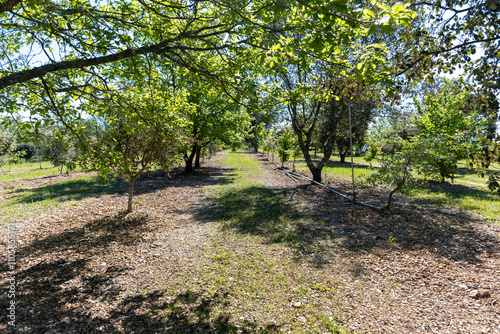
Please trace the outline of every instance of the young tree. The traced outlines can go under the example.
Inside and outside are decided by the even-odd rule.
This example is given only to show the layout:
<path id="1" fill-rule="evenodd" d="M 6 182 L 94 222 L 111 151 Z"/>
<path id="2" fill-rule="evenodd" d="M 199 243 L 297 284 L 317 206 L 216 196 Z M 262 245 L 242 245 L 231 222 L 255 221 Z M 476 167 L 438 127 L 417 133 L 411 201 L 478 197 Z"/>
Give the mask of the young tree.
<path id="1" fill-rule="evenodd" d="M 44 149 L 43 154 L 44 158 L 50 161 L 54 165 L 52 166 L 57 167 L 61 175 L 62 175 L 64 166 L 66 166 L 68 170 L 73 169 L 74 165 L 72 162 L 76 158 L 76 154 L 71 142 L 68 138 L 64 138 L 56 132 L 44 136 Z"/>
<path id="2" fill-rule="evenodd" d="M 296 171 L 295 167 L 296 159 L 300 157 L 301 155 L 301 150 L 299 145 L 295 142 L 292 151 L 292 156 L 293 160 L 292 169 L 294 171 Z"/>
<path id="3" fill-rule="evenodd" d="M 370 168 L 372 168 L 372 161 L 375 160 L 379 152 L 379 148 L 378 147 L 375 143 L 371 142 L 369 145 L 364 157 L 364 160 L 370 163 L 369 164 Z"/>
<path id="4" fill-rule="evenodd" d="M 124 87 L 121 92 L 110 93 L 103 100 L 89 101 L 88 110 L 93 114 L 105 117 L 108 123 L 105 134 L 100 138 L 89 139 L 83 148 L 83 155 L 80 162 L 86 170 L 96 170 L 105 175 L 121 175 L 129 184 L 127 212 L 131 212 L 133 208 L 134 183 L 141 173 L 155 166 L 155 165 L 167 171 L 177 160 L 176 152 L 178 152 L 183 140 L 183 132 L 186 122 L 180 113 L 191 107 L 185 102 L 185 95 L 164 88 L 149 91 L 138 88 Z"/>
<path id="5" fill-rule="evenodd" d="M 371 174 L 367 176 L 363 176 L 359 179 L 361 184 L 368 184 L 374 186 L 381 186 L 389 190 L 387 205 L 383 208 L 389 210 L 391 207 L 393 196 L 397 191 L 404 194 L 411 192 L 416 186 L 418 179 L 413 175 L 414 169 L 414 164 L 418 158 L 417 156 L 418 150 L 414 150 L 415 146 L 409 145 L 402 150 L 394 154 L 389 156 L 381 162 L 381 166 L 377 169 L 376 173 Z M 405 143 L 400 143 L 400 145 L 405 145 Z"/>
<path id="6" fill-rule="evenodd" d="M 414 141 L 427 145 L 426 149 L 434 152 L 426 157 L 428 167 L 425 173 L 428 176 L 437 175 L 439 181 L 444 181 L 447 177 L 453 180 L 458 160 L 466 157 L 469 153 L 478 151 L 479 145 L 478 139 L 480 134 L 486 130 L 489 122 L 488 118 L 482 116 L 467 103 L 472 99 L 470 90 L 456 91 L 454 81 L 445 81 L 444 85 L 436 95 L 426 96 L 423 104 L 414 99 L 418 113 L 415 120 L 416 126 L 421 132 Z"/>
<path id="7" fill-rule="evenodd" d="M 277 138 L 278 148 L 278 152 L 280 160 L 282 164 L 282 168 L 284 167 L 284 163 L 287 162 L 292 155 L 293 154 L 293 150 L 295 143 L 295 138 L 294 138 L 292 130 L 289 128 L 285 128 L 282 132 Z"/>

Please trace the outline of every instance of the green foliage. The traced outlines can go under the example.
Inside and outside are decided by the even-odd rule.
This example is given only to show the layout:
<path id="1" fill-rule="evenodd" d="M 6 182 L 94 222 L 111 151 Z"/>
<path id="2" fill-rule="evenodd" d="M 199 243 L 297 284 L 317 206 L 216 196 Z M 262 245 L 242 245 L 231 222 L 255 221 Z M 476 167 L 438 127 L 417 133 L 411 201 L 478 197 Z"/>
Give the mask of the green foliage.
<path id="1" fill-rule="evenodd" d="M 423 105 L 415 100 L 418 113 L 415 122 L 421 133 L 414 141 L 423 146 L 429 154 L 425 155 L 427 166 L 422 172 L 425 176 L 436 176 L 440 182 L 448 178 L 454 179 L 455 166 L 459 159 L 466 157 L 469 153 L 477 151 L 479 146 L 478 138 L 488 123 L 488 119 L 480 116 L 477 110 L 466 108 L 471 97 L 471 91 L 457 91 L 453 81 L 445 81 L 444 87 L 434 96 L 430 95 L 426 96 Z"/>
<path id="2" fill-rule="evenodd" d="M 180 111 L 190 108 L 183 93 L 165 89 L 145 90 L 124 86 L 121 92 L 109 92 L 102 99 L 93 101 L 86 106 L 89 113 L 105 117 L 108 121 L 106 132 L 101 138 L 89 137 L 85 143 L 81 143 L 82 156 L 80 158 L 80 163 L 86 170 L 96 170 L 105 175 L 121 175 L 129 184 L 129 198 L 128 211 L 132 211 L 133 184 L 142 172 L 146 171 L 156 165 L 167 171 L 178 159 L 179 148 L 184 139 L 183 129 L 186 125 L 185 121 L 180 115 Z"/>
<path id="3" fill-rule="evenodd" d="M 13 136 L 9 134 L 2 129 L 0 129 L 0 167 L 1 167 L 9 163 L 9 161 L 10 157 L 13 152 L 13 149 L 15 145 L 14 142 L 15 142 Z"/>
<path id="4" fill-rule="evenodd" d="M 362 183 L 374 186 L 381 186 L 390 189 L 394 192 L 398 191 L 402 193 L 407 193 L 414 189 L 416 182 L 416 180 L 412 173 L 414 170 L 414 163 L 416 160 L 416 153 L 415 146 L 408 142 L 402 150 L 392 155 L 387 156 L 381 163 L 381 165 L 376 172 L 360 179 Z"/>
<path id="5" fill-rule="evenodd" d="M 379 150 L 378 146 L 373 142 L 372 141 L 369 145 L 367 150 L 363 158 L 364 158 L 364 160 L 370 163 L 370 168 L 372 168 L 372 161 L 375 160 L 379 152 Z"/>
<path id="6" fill-rule="evenodd" d="M 276 138 L 274 132 L 270 130 L 268 130 L 263 133 L 263 138 L 261 142 L 261 144 L 263 151 L 268 153 L 267 154 L 269 155 L 269 153 L 274 152 L 276 148 Z"/>
<path id="7" fill-rule="evenodd" d="M 296 161 L 302 154 L 302 152 L 300 147 L 297 142 L 296 144 L 295 142 L 294 148 L 293 146 L 292 152 L 291 154 L 293 159 L 293 163 L 292 170 L 295 171 L 295 165 Z"/>
<path id="8" fill-rule="evenodd" d="M 54 134 L 45 136 L 44 144 L 45 142 L 43 153 L 44 158 L 50 161 L 53 165 L 53 166 L 58 168 L 61 175 L 65 165 L 69 171 L 75 168 L 75 165 L 73 161 L 76 157 L 76 153 L 70 142 L 67 138 L 63 138 Z"/>
<path id="9" fill-rule="evenodd" d="M 190 138 L 182 143 L 182 151 L 185 153 L 186 165 L 192 162 L 187 160 L 194 158 L 194 153 L 197 149 L 202 148 L 213 142 L 228 146 L 235 150 L 239 148 L 243 139 L 244 129 L 250 124 L 250 117 L 248 112 L 241 106 L 230 99 L 228 95 L 221 93 L 218 87 L 208 83 L 200 82 L 191 76 L 186 76 L 181 78 L 177 78 L 177 83 L 182 83 L 186 92 L 186 102 L 190 106 L 181 113 L 187 120 L 185 131 Z"/>
<path id="10" fill-rule="evenodd" d="M 292 155 L 295 144 L 295 139 L 292 130 L 289 128 L 285 128 L 282 132 L 277 138 L 278 148 L 278 154 L 283 167 L 284 163 L 288 161 Z"/>

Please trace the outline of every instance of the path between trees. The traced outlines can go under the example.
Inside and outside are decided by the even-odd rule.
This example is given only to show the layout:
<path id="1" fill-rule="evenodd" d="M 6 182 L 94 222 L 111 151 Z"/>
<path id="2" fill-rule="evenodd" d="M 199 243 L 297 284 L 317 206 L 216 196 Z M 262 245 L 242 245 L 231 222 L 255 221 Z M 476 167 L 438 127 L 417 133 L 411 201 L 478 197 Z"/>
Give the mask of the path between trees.
<path id="1" fill-rule="evenodd" d="M 369 209 L 346 205 L 341 199 L 305 182 L 296 183 L 252 153 L 222 153 L 194 176 L 174 172 L 171 178 L 153 177 L 140 180 L 137 185 L 136 212 L 124 216 L 126 184 L 117 188 L 115 193 L 85 200 L 78 206 L 52 209 L 19 223 L 16 322 L 21 330 L 32 333 L 145 333 L 318 332 L 323 333 L 336 331 L 422 333 L 495 332 L 500 324 L 500 286 L 499 227 L 478 221 L 453 209 L 430 210 L 409 206 L 397 207 L 391 215 L 381 215 Z M 0 330 L 8 330 L 4 311 L 1 315 Z M 1 230 L 2 253 L 6 244 L 6 231 Z M 3 262 L 0 266 L 4 279 L 9 270 Z M 7 309 L 7 299 L 1 299 L 0 310 Z M 6 280 L 2 279 L 2 289 L 7 289 Z"/>

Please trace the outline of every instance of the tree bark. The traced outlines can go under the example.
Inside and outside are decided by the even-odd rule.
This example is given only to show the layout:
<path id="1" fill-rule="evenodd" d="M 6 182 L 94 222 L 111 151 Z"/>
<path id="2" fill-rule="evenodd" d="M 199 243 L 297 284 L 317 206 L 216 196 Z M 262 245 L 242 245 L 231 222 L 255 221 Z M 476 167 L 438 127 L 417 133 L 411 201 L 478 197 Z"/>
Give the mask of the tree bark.
<path id="1" fill-rule="evenodd" d="M 345 163 L 346 153 L 339 153 L 340 159 L 340 163 Z"/>
<path id="2" fill-rule="evenodd" d="M 201 152 L 201 148 L 199 145 L 196 149 L 195 165 L 193 166 L 196 168 L 200 168 L 200 160 Z"/>
<path id="3" fill-rule="evenodd" d="M 313 180 L 319 183 L 323 182 L 322 181 L 322 168 L 313 168 L 315 169 L 311 169 L 312 177 L 313 175 Z"/>
<path id="4" fill-rule="evenodd" d="M 184 151 L 185 168 L 185 172 L 188 173 L 192 173 L 193 171 L 193 161 L 196 154 L 197 148 L 197 143 L 193 144 L 191 151 L 192 152 L 188 155 L 187 150 L 185 153 Z"/>
<path id="5" fill-rule="evenodd" d="M 22 2 L 22 0 L 8 0 L 0 4 L 0 13 L 3 13 L 11 10 L 18 4 Z"/>
<path id="6" fill-rule="evenodd" d="M 129 186 L 128 199 L 127 213 L 128 213 L 132 212 L 133 208 L 133 195 L 135 179 L 131 179 L 129 182 Z"/>

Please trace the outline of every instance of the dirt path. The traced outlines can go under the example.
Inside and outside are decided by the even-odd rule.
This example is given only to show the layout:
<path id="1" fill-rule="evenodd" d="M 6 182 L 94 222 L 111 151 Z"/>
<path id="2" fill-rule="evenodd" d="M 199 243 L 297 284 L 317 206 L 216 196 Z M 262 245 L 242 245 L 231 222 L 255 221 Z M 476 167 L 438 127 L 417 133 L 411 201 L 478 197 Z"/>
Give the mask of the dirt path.
<path id="1" fill-rule="evenodd" d="M 17 222 L 17 254 L 15 275 L 3 260 L 0 266 L 2 291 L 7 291 L 6 277 L 15 276 L 17 283 L 16 332 L 41 333 L 151 333 L 163 326 L 161 320 L 169 301 L 164 293 L 179 272 L 191 258 L 199 256 L 198 252 L 207 240 L 207 235 L 213 227 L 193 219 L 193 214 L 205 196 L 202 186 L 217 183 L 224 172 L 221 168 L 208 166 L 199 175 L 187 176 L 182 173 L 173 173 L 171 178 L 158 177 L 137 181 L 135 212 L 126 216 L 121 212 L 126 206 L 126 184 L 118 187 L 115 194 L 86 199 L 81 205 L 61 209 L 53 208 L 24 221 Z M 3 297 L 0 304 L 0 331 L 12 329 L 7 325 L 6 312 L 9 300 Z M 0 233 L 2 258 L 6 255 L 7 232 L 5 228 Z M 31 186 L 36 187 L 35 180 L 30 180 Z M 44 185 L 44 178 L 39 178 L 40 185 Z"/>
<path id="2" fill-rule="evenodd" d="M 200 173 L 190 176 L 173 172 L 172 178 L 154 177 L 141 180 L 137 186 L 136 213 L 124 216 L 122 211 L 126 204 L 126 185 L 115 188 L 115 193 L 87 199 L 80 205 L 60 209 L 54 208 L 17 224 L 16 331 L 5 325 L 9 298 L 0 299 L 0 331 L 33 333 L 217 333 L 334 332 L 342 327 L 347 331 L 378 333 L 498 333 L 500 325 L 500 283 L 499 228 L 473 219 L 457 211 L 427 211 L 413 206 L 398 206 L 391 215 L 381 215 L 366 208 L 354 207 L 306 182 L 296 183 L 256 156 L 250 153 L 251 158 L 261 160 L 257 173 L 247 173 L 248 184 L 233 186 L 236 170 L 220 165 L 220 157 L 210 160 Z M 4 260 L 0 265 L 2 291 L 8 291 L 7 278 L 13 274 Z M 1 255 L 5 260 L 8 233 L 4 228 L 0 233 Z M 350 190 L 347 184 L 334 184 L 338 190 Z M 366 198 L 377 194 L 362 193 Z"/>

